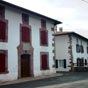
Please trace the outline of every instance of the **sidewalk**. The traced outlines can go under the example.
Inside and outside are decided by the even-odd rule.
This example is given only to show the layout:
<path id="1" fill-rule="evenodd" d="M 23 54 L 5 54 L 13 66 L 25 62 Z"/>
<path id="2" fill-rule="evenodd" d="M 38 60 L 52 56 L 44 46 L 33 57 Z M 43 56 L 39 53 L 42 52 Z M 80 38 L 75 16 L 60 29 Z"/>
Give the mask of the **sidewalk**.
<path id="1" fill-rule="evenodd" d="M 47 75 L 43 76 L 33 77 L 24 78 L 12 81 L 10 81 L 0 82 L 0 86 L 4 85 L 8 85 L 12 84 L 25 82 L 38 80 L 40 79 L 51 78 L 52 77 L 63 76 L 63 74 L 59 73 L 54 73 L 56 74 Z"/>
<path id="2" fill-rule="evenodd" d="M 59 84 L 49 86 L 39 87 L 36 88 L 88 88 L 88 80 L 82 80 L 78 81 L 72 82 L 67 83 Z"/>

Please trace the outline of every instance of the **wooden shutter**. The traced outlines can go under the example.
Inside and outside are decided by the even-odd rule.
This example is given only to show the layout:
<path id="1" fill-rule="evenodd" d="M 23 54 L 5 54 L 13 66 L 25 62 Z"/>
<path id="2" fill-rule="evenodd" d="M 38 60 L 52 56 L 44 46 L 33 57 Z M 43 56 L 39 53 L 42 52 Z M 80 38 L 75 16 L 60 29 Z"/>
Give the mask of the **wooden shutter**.
<path id="1" fill-rule="evenodd" d="M 66 68 L 66 59 L 64 59 L 64 68 Z"/>
<path id="2" fill-rule="evenodd" d="M 56 68 L 58 68 L 58 60 L 56 60 Z"/>
<path id="3" fill-rule="evenodd" d="M 27 27 L 22 27 L 22 41 L 25 42 L 30 42 L 30 29 Z"/>
<path id="4" fill-rule="evenodd" d="M 42 70 L 44 70 L 48 69 L 48 56 L 46 54 L 42 54 L 44 55 L 41 55 L 41 64 L 42 66 L 41 65 Z"/>
<path id="5" fill-rule="evenodd" d="M 79 66 L 79 59 L 77 59 L 77 66 Z"/>
<path id="6" fill-rule="evenodd" d="M 6 38 L 6 23 L 2 21 L 0 21 L 0 38 L 1 40 L 5 40 Z"/>
<path id="7" fill-rule="evenodd" d="M 87 55 L 88 53 L 88 46 L 87 48 Z"/>
<path id="8" fill-rule="evenodd" d="M 0 73 L 5 72 L 5 68 L 6 60 L 5 62 L 6 55 L 4 53 L 0 53 Z"/>
<path id="9" fill-rule="evenodd" d="M 40 39 L 41 45 L 48 45 L 48 32 L 44 30 L 41 30 L 40 35 Z"/>

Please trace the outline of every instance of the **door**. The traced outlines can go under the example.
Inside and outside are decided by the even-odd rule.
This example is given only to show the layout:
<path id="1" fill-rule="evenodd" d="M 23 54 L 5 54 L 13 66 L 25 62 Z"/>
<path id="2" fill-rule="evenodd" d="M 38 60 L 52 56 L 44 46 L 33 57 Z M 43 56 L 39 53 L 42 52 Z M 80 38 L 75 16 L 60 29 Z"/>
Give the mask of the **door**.
<path id="1" fill-rule="evenodd" d="M 22 54 L 24 55 L 21 55 L 21 77 L 29 77 L 30 75 L 30 55 L 26 54 Z"/>

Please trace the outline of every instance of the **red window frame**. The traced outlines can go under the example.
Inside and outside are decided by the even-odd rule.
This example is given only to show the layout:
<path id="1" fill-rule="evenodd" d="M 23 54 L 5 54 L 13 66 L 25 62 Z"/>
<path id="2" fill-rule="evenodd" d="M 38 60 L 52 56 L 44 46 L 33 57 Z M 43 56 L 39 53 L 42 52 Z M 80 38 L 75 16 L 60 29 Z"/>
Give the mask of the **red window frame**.
<path id="1" fill-rule="evenodd" d="M 1 58 L 0 59 L 1 64 L 0 64 L 0 74 L 5 74 L 8 73 L 8 51 L 7 50 L 0 50 L 0 56 Z M 4 56 L 4 55 L 6 55 Z M 3 61 L 5 61 L 3 62 Z M 4 64 L 3 64 L 4 63 Z"/>
<path id="2" fill-rule="evenodd" d="M 22 38 L 20 39 L 21 40 L 21 42 L 31 43 L 31 27 L 27 25 L 25 25 L 23 24 L 21 25 L 21 31 L 20 32 L 22 33 L 20 34 L 20 38 Z M 25 28 L 25 29 L 22 29 L 22 28 Z M 26 31 L 24 31 L 26 29 Z M 29 33 L 29 34 L 28 34 Z M 28 34 L 28 35 L 27 35 Z"/>
<path id="3" fill-rule="evenodd" d="M 40 69 L 43 70 L 49 70 L 49 53 L 47 52 L 40 52 Z M 45 67 L 45 65 L 46 65 L 46 66 Z"/>
<path id="4" fill-rule="evenodd" d="M 0 37 L 0 42 L 8 42 L 8 20 L 0 19 L 0 23 L 1 21 L 0 26 L 1 29 L 0 30 L 1 30 L 0 34 L 1 32 Z M 2 30 L 3 28 L 4 30 L 3 32 Z M 4 24 L 5 24 L 5 25 L 4 26 Z"/>

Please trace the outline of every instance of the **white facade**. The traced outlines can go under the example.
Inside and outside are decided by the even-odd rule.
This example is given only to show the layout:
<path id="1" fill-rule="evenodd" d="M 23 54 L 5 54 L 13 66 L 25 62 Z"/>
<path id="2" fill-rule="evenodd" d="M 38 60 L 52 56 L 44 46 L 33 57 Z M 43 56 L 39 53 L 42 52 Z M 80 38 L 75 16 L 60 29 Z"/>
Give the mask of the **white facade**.
<path id="1" fill-rule="evenodd" d="M 56 60 L 58 60 L 58 68 L 57 66 L 56 71 L 71 71 L 71 65 L 74 64 L 74 67 L 77 66 L 77 58 L 84 58 L 84 62 L 85 64 L 85 60 L 86 58 L 88 64 L 88 59 L 87 46 L 88 40 L 86 39 L 81 38 L 83 37 L 74 36 L 76 35 L 71 35 L 71 41 L 69 35 L 71 33 L 67 34 L 62 33 L 60 36 L 58 33 L 56 37 L 55 35 L 55 48 L 56 56 Z M 81 43 L 82 43 L 84 51 L 84 53 L 79 52 L 81 53 L 77 53 L 76 48 L 77 40 L 78 38 L 78 44 L 81 45 Z M 61 64 L 60 60 L 63 60 L 66 59 L 66 68 L 65 68 L 62 66 L 60 66 L 60 62 Z M 69 51 L 69 47 L 71 44 L 71 50 L 72 54 L 70 56 Z M 69 39 L 71 42 L 72 43 L 69 43 Z M 87 64 L 86 66 L 88 67 Z M 72 60 L 72 62 L 70 61 Z M 71 60 L 70 59 L 71 57 Z M 84 66 L 85 68 L 85 65 Z"/>
<path id="2" fill-rule="evenodd" d="M 51 22 L 47 20 L 46 23 L 46 27 L 48 31 L 48 46 L 44 47 L 46 46 L 40 46 L 40 34 L 39 34 L 40 32 L 39 31 L 41 27 L 41 17 L 34 16 L 30 15 L 29 20 L 29 25 L 31 25 L 31 31 L 32 45 L 33 49 L 34 47 L 33 56 L 33 64 L 34 76 L 48 75 L 54 73 L 55 73 L 55 68 L 53 67 L 54 63 L 53 59 L 54 53 L 52 51 L 54 50 L 54 46 L 53 48 L 52 43 L 54 43 L 54 41 L 52 41 L 54 37 L 53 35 L 52 37 L 53 31 L 50 29 L 55 26 L 54 25 L 52 22 Z M 22 24 L 22 13 L 19 12 L 12 9 L 13 10 L 9 9 L 6 8 L 5 11 L 5 19 L 8 20 L 8 42 L 6 43 L 0 42 L 0 49 L 3 50 L 8 50 L 8 70 L 9 72 L 5 74 L 0 74 L 0 81 L 2 81 L 13 80 L 18 79 L 18 52 L 17 48 L 20 43 L 20 24 Z M 48 52 L 49 54 L 49 70 L 40 70 L 40 52 Z"/>
<path id="3" fill-rule="evenodd" d="M 82 44 L 84 48 L 84 53 L 77 53 L 76 51 L 76 47 L 77 41 L 76 43 L 77 39 L 74 35 L 72 38 L 72 50 L 73 56 L 74 60 L 73 58 L 73 63 L 77 63 L 77 58 L 82 58 L 87 59 L 88 62 L 88 56 L 87 49 L 87 45 L 88 41 L 84 40 L 80 38 L 78 38 L 78 44 L 81 45 L 81 40 L 82 42 Z M 85 63 L 85 62 L 84 61 L 84 63 Z"/>
<path id="4" fill-rule="evenodd" d="M 69 71 L 70 69 L 70 67 L 67 67 L 70 65 L 69 61 L 70 63 L 69 59 L 69 55 L 68 50 L 69 45 L 68 41 L 69 43 L 69 39 L 68 35 L 65 35 L 61 36 L 55 36 L 55 48 L 56 56 L 56 60 L 58 60 L 58 68 L 56 68 L 56 71 Z M 60 68 L 59 60 L 63 60 L 66 59 L 66 68 L 65 68 L 61 66 Z"/>

